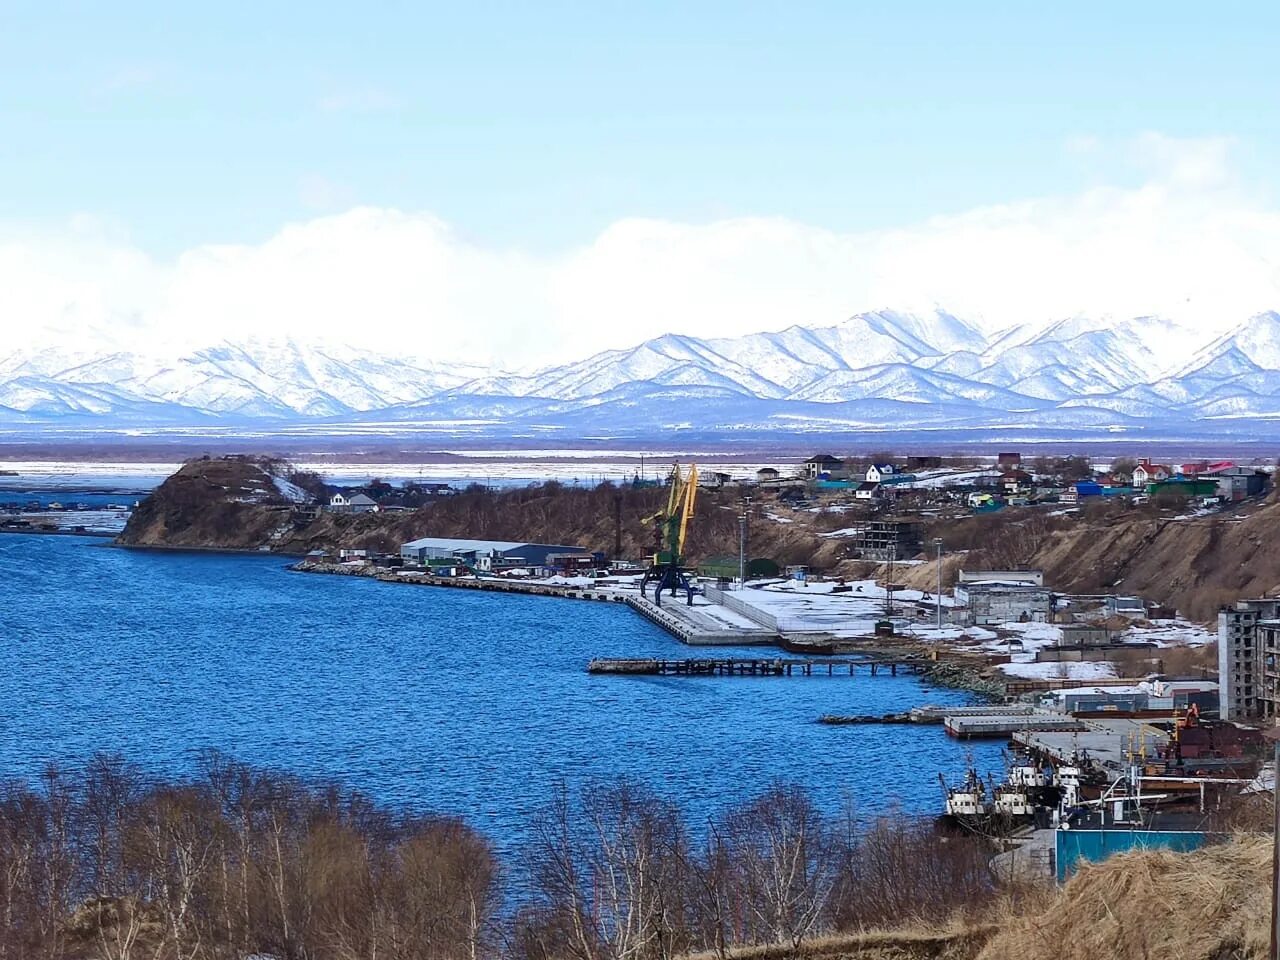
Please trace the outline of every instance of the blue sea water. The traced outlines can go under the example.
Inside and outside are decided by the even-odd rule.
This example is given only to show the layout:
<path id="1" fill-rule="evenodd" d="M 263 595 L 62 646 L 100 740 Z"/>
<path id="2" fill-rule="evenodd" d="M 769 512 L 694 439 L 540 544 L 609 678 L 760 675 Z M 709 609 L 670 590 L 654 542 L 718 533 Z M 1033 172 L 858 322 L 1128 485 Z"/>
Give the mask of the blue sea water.
<path id="1" fill-rule="evenodd" d="M 626 678 L 589 676 L 584 667 L 593 656 L 697 656 L 624 606 L 376 583 L 365 579 L 293 573 L 278 556 L 122 550 L 85 538 L 0 535 L 0 776 L 31 777 L 49 762 L 76 763 L 96 751 L 120 752 L 157 774 L 189 771 L 201 749 L 215 747 L 246 761 L 312 776 L 334 778 L 393 805 L 456 814 L 496 837 L 516 839 L 559 784 L 576 785 L 626 774 L 677 800 L 695 824 L 779 779 L 801 783 L 832 812 L 849 802 L 864 815 L 899 805 L 910 812 L 935 813 L 941 802 L 937 773 L 960 777 L 968 751 L 935 727 L 818 725 L 823 713 L 884 713 L 923 703 L 964 703 L 966 694 L 928 687 L 915 677 Z M 981 743 L 972 747 L 980 770 L 999 768 L 999 746 Z"/>

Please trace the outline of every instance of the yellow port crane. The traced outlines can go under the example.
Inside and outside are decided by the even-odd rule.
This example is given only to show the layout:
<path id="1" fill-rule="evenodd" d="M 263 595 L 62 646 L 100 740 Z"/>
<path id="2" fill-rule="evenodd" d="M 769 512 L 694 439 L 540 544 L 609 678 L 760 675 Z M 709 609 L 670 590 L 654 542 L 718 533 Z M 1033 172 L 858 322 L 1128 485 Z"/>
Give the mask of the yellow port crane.
<path id="1" fill-rule="evenodd" d="M 642 520 L 645 525 L 653 525 L 655 551 L 651 562 L 642 579 L 641 586 L 642 597 L 649 583 L 657 583 L 653 599 L 660 606 L 662 591 L 669 588 L 673 597 L 681 587 L 685 589 L 689 602 L 692 606 L 693 586 L 684 567 L 684 548 L 690 520 L 693 516 L 697 497 L 698 475 L 696 464 L 691 464 L 687 474 L 682 472 L 680 465 L 675 463 L 668 478 L 668 496 L 666 508 Z"/>

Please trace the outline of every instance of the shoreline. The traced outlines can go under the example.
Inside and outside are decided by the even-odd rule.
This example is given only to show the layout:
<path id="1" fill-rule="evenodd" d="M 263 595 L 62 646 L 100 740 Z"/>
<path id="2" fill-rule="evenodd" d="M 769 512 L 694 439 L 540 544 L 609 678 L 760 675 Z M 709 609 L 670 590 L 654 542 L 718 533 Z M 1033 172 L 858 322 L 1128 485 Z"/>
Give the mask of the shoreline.
<path id="1" fill-rule="evenodd" d="M 109 539 L 113 541 L 119 534 L 103 531 L 55 529 L 56 530 L 40 529 L 23 529 L 0 527 L 0 534 L 8 534 L 42 536 L 68 536 L 91 537 L 101 539 Z"/>
<path id="2" fill-rule="evenodd" d="M 119 542 L 118 535 L 110 535 L 112 538 L 110 542 L 102 545 L 114 548 L 143 551 L 207 553 L 273 556 L 294 559 L 305 557 L 305 554 L 257 548 L 167 544 L 136 544 Z"/>
<path id="3" fill-rule="evenodd" d="M 779 633 L 763 640 L 764 633 L 728 626 L 712 635 L 716 639 L 696 639 L 696 631 L 681 628 L 678 618 L 644 599 L 618 589 L 495 580 L 463 580 L 415 573 L 405 577 L 371 565 L 355 565 L 345 568 L 340 564 L 304 561 L 289 564 L 288 570 L 295 573 L 361 577 L 380 582 L 483 591 L 622 604 L 665 631 L 687 647 L 769 646 L 783 653 L 806 655 Z M 932 686 L 966 691 L 986 702 L 1003 700 L 1007 696 L 999 683 L 982 676 L 979 666 L 957 658 L 932 660 L 918 678 Z M 919 655 L 923 652 L 918 644 L 885 644 L 868 637 L 866 642 L 844 640 L 845 654 L 865 657 Z"/>

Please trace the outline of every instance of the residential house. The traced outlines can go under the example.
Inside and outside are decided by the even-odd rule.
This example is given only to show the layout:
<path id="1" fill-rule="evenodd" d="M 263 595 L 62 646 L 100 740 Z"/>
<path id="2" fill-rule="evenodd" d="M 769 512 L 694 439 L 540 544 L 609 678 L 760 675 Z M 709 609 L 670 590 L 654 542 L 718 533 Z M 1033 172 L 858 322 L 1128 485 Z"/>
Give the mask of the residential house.
<path id="1" fill-rule="evenodd" d="M 822 479 L 843 479 L 847 477 L 847 469 L 844 461 L 830 455 L 816 455 L 806 460 L 804 465 L 806 478 L 813 480 Z"/>
<path id="2" fill-rule="evenodd" d="M 882 463 L 880 464 L 872 464 L 866 469 L 865 480 L 869 483 L 878 484 L 884 482 L 888 478 L 896 474 L 897 470 L 894 464 Z"/>
<path id="3" fill-rule="evenodd" d="M 1093 481 L 1078 481 L 1070 487 L 1075 493 L 1074 502 L 1089 497 L 1099 496 L 1103 495 L 1103 488 L 1101 484 Z"/>
<path id="4" fill-rule="evenodd" d="M 756 471 L 756 476 L 757 482 L 763 483 L 779 479 L 780 473 L 777 469 L 770 467 L 765 467 Z"/>
<path id="5" fill-rule="evenodd" d="M 1016 452 L 1002 452 L 997 454 L 997 466 L 1003 470 L 1021 468 L 1022 459 L 1020 453 Z"/>
<path id="6" fill-rule="evenodd" d="M 328 503 L 328 508 L 331 512 L 340 513 L 358 513 L 377 512 L 379 507 L 376 501 L 364 494 L 356 494 L 350 497 L 339 492 L 333 494 Z"/>
<path id="7" fill-rule="evenodd" d="M 877 498 L 880 494 L 880 483 L 871 481 L 864 481 L 857 486 L 854 492 L 855 499 L 860 500 L 869 501 Z"/>
<path id="8" fill-rule="evenodd" d="M 1178 465 L 1177 471 L 1178 475 L 1189 478 L 1193 478 L 1208 471 L 1209 465 L 1208 460 L 1199 460 Z"/>
<path id="9" fill-rule="evenodd" d="M 1014 496 L 1027 493 L 1031 490 L 1032 478 L 1030 474 L 1020 469 L 1010 469 L 1002 472 L 999 479 L 999 489 L 1007 496 Z"/>
<path id="10" fill-rule="evenodd" d="M 1167 480 L 1174 474 L 1169 465 L 1153 463 L 1150 459 L 1143 459 L 1134 470 L 1132 483 L 1134 487 L 1142 488 L 1149 484 Z"/>
<path id="11" fill-rule="evenodd" d="M 1256 496 L 1265 492 L 1268 478 L 1266 473 L 1250 468 L 1231 465 L 1205 475 L 1205 479 L 1215 483 L 1217 495 L 1232 502 L 1239 501 L 1251 496 Z"/>

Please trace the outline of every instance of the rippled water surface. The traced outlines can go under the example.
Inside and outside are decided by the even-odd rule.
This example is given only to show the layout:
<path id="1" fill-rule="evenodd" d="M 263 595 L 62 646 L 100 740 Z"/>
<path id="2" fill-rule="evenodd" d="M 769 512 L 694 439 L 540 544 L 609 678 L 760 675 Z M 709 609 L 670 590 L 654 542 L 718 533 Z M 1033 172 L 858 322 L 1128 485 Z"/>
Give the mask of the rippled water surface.
<path id="1" fill-rule="evenodd" d="M 830 810 L 848 799 L 868 813 L 898 802 L 908 810 L 935 812 L 940 800 L 937 772 L 958 776 L 965 766 L 964 750 L 936 727 L 825 727 L 814 723 L 823 713 L 884 713 L 923 703 L 963 703 L 965 694 L 927 687 L 915 678 L 616 678 L 587 676 L 584 666 L 592 656 L 693 656 L 694 652 L 622 606 L 381 584 L 363 579 L 290 573 L 279 557 L 121 550 L 82 538 L 5 535 L 0 537 L 0 772 L 28 777 L 49 761 L 78 761 L 98 750 L 122 752 L 155 772 L 184 772 L 202 748 L 215 747 L 255 763 L 342 780 L 384 801 L 459 814 L 497 836 L 518 837 L 531 810 L 545 803 L 556 785 L 629 774 L 680 800 L 694 822 L 778 778 L 801 782 Z M 999 747 L 981 743 L 975 750 L 981 768 L 998 767 Z"/>

